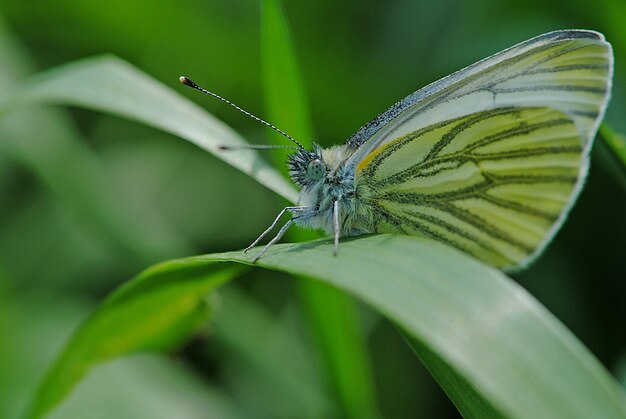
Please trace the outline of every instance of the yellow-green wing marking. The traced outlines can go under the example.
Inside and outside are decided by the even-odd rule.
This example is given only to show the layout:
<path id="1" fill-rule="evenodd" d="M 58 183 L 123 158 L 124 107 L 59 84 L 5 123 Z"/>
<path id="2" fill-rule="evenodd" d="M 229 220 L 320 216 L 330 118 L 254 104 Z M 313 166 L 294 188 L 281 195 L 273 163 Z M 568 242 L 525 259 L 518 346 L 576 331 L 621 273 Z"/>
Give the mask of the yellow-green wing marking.
<path id="1" fill-rule="evenodd" d="M 585 160 L 579 129 L 570 116 L 560 110 L 544 107 L 505 107 L 475 113 L 429 126 L 398 138 L 375 150 L 359 163 L 356 169 L 357 196 L 371 213 L 373 231 L 420 235 L 435 239 L 463 250 L 486 262 L 498 267 L 511 268 L 522 266 L 532 259 L 556 231 L 577 192 L 576 187 Z"/>
<path id="2" fill-rule="evenodd" d="M 405 98 L 363 127 L 347 143 L 357 149 L 347 163 L 354 166 L 376 149 L 398 138 L 442 121 L 460 117 L 470 112 L 476 112 L 509 106 L 522 107 L 548 107 L 560 110 L 573 120 L 580 132 L 579 142 L 588 150 L 604 112 L 608 100 L 612 75 L 612 49 L 602 35 L 596 32 L 580 30 L 566 30 L 548 33 L 529 40 L 496 54 L 429 85 Z"/>

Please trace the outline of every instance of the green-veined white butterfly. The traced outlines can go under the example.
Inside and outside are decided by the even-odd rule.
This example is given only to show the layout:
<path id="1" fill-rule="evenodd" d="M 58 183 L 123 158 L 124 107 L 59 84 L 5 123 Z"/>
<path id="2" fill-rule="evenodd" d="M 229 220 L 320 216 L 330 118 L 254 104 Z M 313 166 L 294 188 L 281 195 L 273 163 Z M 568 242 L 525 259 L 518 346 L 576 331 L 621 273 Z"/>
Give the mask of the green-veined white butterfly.
<path id="1" fill-rule="evenodd" d="M 586 30 L 560 30 L 541 35 L 493 55 L 414 92 L 362 127 L 345 144 L 324 149 L 315 144 L 313 150 L 307 150 L 285 133 L 183 77 L 183 83 L 217 97 L 281 133 L 294 142 L 297 150 L 288 160 L 290 176 L 301 189 L 298 205 L 283 209 L 272 224 L 248 249 L 254 246 L 275 227 L 286 211 L 293 216 L 256 257 L 260 257 L 293 225 L 321 229 L 334 236 L 336 254 L 340 237 L 371 233 L 396 233 L 425 236 L 456 247 L 496 267 L 512 270 L 526 266 L 540 254 L 562 224 L 580 191 L 587 173 L 590 148 L 608 102 L 611 84 L 613 60 L 611 47 L 600 33 Z"/>

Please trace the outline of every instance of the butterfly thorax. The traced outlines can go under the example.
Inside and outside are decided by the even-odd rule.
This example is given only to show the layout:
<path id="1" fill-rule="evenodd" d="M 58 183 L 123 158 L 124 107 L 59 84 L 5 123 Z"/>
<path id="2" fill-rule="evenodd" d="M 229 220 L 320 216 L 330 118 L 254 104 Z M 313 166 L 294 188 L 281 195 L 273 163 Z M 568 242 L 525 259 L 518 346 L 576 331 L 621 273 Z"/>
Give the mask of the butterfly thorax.
<path id="1" fill-rule="evenodd" d="M 347 145 L 335 146 L 324 150 L 316 144 L 313 151 L 300 150 L 291 156 L 288 162 L 291 178 L 301 189 L 298 205 L 302 208 L 294 212 L 294 222 L 300 226 L 305 227 L 324 230 L 329 234 L 333 232 L 333 205 L 336 200 L 339 205 L 339 214 L 341 234 L 345 236 L 360 234 L 365 232 L 361 221 L 364 210 L 356 194 L 354 168 L 349 167 L 344 163 L 355 150 Z"/>

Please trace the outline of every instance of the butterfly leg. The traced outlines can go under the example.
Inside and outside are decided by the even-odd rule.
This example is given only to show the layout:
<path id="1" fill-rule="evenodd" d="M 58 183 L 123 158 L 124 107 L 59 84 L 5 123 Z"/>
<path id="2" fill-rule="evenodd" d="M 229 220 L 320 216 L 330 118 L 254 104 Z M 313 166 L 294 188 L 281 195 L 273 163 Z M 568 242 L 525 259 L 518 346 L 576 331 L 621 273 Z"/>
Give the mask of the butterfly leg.
<path id="1" fill-rule="evenodd" d="M 334 241 L 334 250 L 333 252 L 334 256 L 338 256 L 340 228 L 339 223 L 339 201 L 335 200 L 333 203 L 333 219 Z"/>
<path id="2" fill-rule="evenodd" d="M 252 263 L 256 263 L 269 249 L 272 245 L 276 243 L 282 237 L 293 222 L 293 220 L 289 220 L 279 231 L 276 235 L 262 250 L 258 255 L 254 258 Z"/>
<path id="3" fill-rule="evenodd" d="M 251 245 L 244 249 L 244 253 L 245 253 L 255 246 L 275 227 L 279 220 L 285 212 L 293 210 L 300 210 L 305 207 L 292 206 L 294 207 L 287 207 L 281 210 L 273 222 Z"/>

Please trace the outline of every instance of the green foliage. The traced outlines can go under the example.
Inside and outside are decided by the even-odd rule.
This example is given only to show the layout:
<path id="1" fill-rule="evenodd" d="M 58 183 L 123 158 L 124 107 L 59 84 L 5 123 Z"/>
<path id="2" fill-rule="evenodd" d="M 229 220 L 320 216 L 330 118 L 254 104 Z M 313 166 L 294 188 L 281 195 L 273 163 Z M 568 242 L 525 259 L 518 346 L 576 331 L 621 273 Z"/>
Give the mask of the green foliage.
<path id="1" fill-rule="evenodd" d="M 607 156 L 607 166 L 613 170 L 615 177 L 621 181 L 623 187 L 626 189 L 626 137 L 622 134 L 616 132 L 605 123 L 603 123 L 600 127 L 598 135 L 604 142 L 606 148 L 608 148 L 610 156 Z"/>
<path id="2" fill-rule="evenodd" d="M 262 73 L 262 81 L 268 117 L 273 123 L 289 133 L 307 148 L 312 146 L 313 131 L 307 97 L 288 26 L 278 0 L 263 0 L 261 4 L 261 29 L 260 34 Z M 280 144 L 284 144 L 288 141 L 277 132 L 272 132 L 273 142 Z M 277 166 L 284 166 L 284 155 L 276 158 Z"/>
<path id="3" fill-rule="evenodd" d="M 92 3 L 57 0 L 26 6 L 20 0 L 6 0 L 0 7 L 0 51 L 0 363 L 0 417 L 21 418 L 28 404 L 33 417 L 52 410 L 50 418 L 83 419 L 96 411 L 113 418 L 190 416 L 195 417 L 363 417 L 379 409 L 383 417 L 454 417 L 458 414 L 416 362 L 418 358 L 465 417 L 626 417 L 623 392 L 594 355 L 625 383 L 623 247 L 625 196 L 614 179 L 623 179 L 622 137 L 603 126 L 601 133 L 614 154 L 595 154 L 588 183 L 566 226 L 542 259 L 518 279 L 553 315 L 511 279 L 452 250 L 417 238 L 376 236 L 344 241 L 337 259 L 325 241 L 276 246 L 243 281 L 234 281 L 216 296 L 215 287 L 238 275 L 254 254 L 222 253 L 165 262 L 145 271 L 105 299 L 103 295 L 150 262 L 247 245 L 265 226 L 277 209 L 272 199 L 230 165 L 292 202 L 298 197 L 292 185 L 254 151 L 224 153 L 218 146 L 260 139 L 267 131 L 253 121 L 178 84 L 181 73 L 267 119 L 305 143 L 313 139 L 326 146 L 337 143 L 396 100 L 435 79 L 523 39 L 555 28 L 580 27 L 601 30 L 614 45 L 617 64 L 608 124 L 624 132 L 623 62 L 626 52 L 622 24 L 626 6 L 607 0 L 594 4 L 581 0 L 520 3 L 515 10 L 493 0 L 483 0 L 468 4 L 403 0 L 381 6 L 381 2 L 286 2 L 282 12 L 276 1 L 262 1 L 261 56 L 258 61 L 258 3 L 185 0 L 170 4 L 147 1 Z M 24 81 L 28 73 L 82 58 Z M 372 361 L 376 386 L 372 385 L 367 350 L 379 348 Z M 145 351 L 173 354 L 178 358 L 137 354 Z M 220 119 L 205 113 L 196 103 L 209 107 Z M 594 351 L 592 355 L 561 321 Z M 300 299 L 295 299 L 290 284 L 297 283 Z M 74 106 L 69 112 L 46 105 Z M 293 23 L 291 32 L 284 19 L 286 11 Z M 162 133 L 180 136 L 198 148 Z M 311 349 L 326 348 L 321 359 Z M 354 310 L 349 300 L 365 302 Z M 617 162 L 616 177 L 607 167 Z M 71 338 L 71 331 L 91 312 Z"/>
<path id="4" fill-rule="evenodd" d="M 299 294 L 308 318 L 310 327 L 323 360 L 326 372 L 336 393 L 345 417 L 376 418 L 376 398 L 370 362 L 361 328 L 356 304 L 345 295 L 329 286 L 309 281 L 299 281 Z M 285 16 L 277 0 L 263 0 L 261 10 L 261 51 L 264 94 L 270 120 L 294 136 L 306 147 L 312 148 L 313 131 L 305 90 Z M 291 230 L 288 237 L 294 241 L 306 241 L 320 236 L 317 232 L 302 230 Z M 274 153 L 275 160 L 286 174 L 285 153 Z M 287 139 L 273 132 L 272 141 L 276 144 L 285 144 Z"/>
<path id="5" fill-rule="evenodd" d="M 191 102 L 117 57 L 103 56 L 66 65 L 41 74 L 34 78 L 26 88 L 17 92 L 15 97 L 6 98 L 0 111 L 42 103 L 52 103 L 85 107 L 122 116 L 139 121 L 177 135 L 191 142 L 253 177 L 273 191 L 292 201 L 296 201 L 296 195 L 292 186 L 255 152 L 250 152 L 243 155 L 228 153 L 220 150 L 220 146 L 235 146 L 247 143 L 230 128 Z"/>
<path id="6" fill-rule="evenodd" d="M 432 371 L 466 417 L 591 417 L 620 418 L 626 416 L 626 405 L 617 383 L 573 335 L 524 290 L 497 270 L 487 267 L 459 252 L 429 240 L 404 236 L 376 235 L 343 242 L 341 258 L 332 257 L 332 245 L 325 240 L 275 246 L 257 263 L 260 267 L 318 279 L 355 296 L 386 316 L 402 329 L 422 360 Z M 35 412 L 40 413 L 52 407 L 77 381 L 76 371 L 82 372 L 97 362 L 138 350 L 162 350 L 171 346 L 173 332 L 176 342 L 193 328 L 172 328 L 176 324 L 189 324 L 188 317 L 204 300 L 206 293 L 220 283 L 233 277 L 238 271 L 232 263 L 250 265 L 256 248 L 251 255 L 235 252 L 213 254 L 165 262 L 150 268 L 112 294 L 82 327 L 71 341 L 42 388 Z M 363 258 L 364 254 L 378 253 L 380 259 Z M 421 274 L 414 274 L 417 266 Z"/>
<path id="7" fill-rule="evenodd" d="M 61 358 L 57 361 L 43 384 L 33 405 L 31 417 L 42 417 L 62 400 L 92 366 L 97 363 L 134 353 L 147 351 L 168 352 L 178 347 L 204 326 L 208 314 L 206 296 L 219 284 L 230 279 L 240 271 L 233 268 L 217 271 L 215 266 L 199 266 L 193 263 L 180 266 L 174 263 L 165 266 L 159 265 L 146 271 L 111 295 L 87 321 L 69 343 Z"/>
<path id="8" fill-rule="evenodd" d="M 626 168 L 626 138 L 621 134 L 615 132 L 606 124 L 602 124 L 600 128 L 600 134 L 601 136 L 614 153 L 617 158 L 621 161 L 622 165 Z"/>

